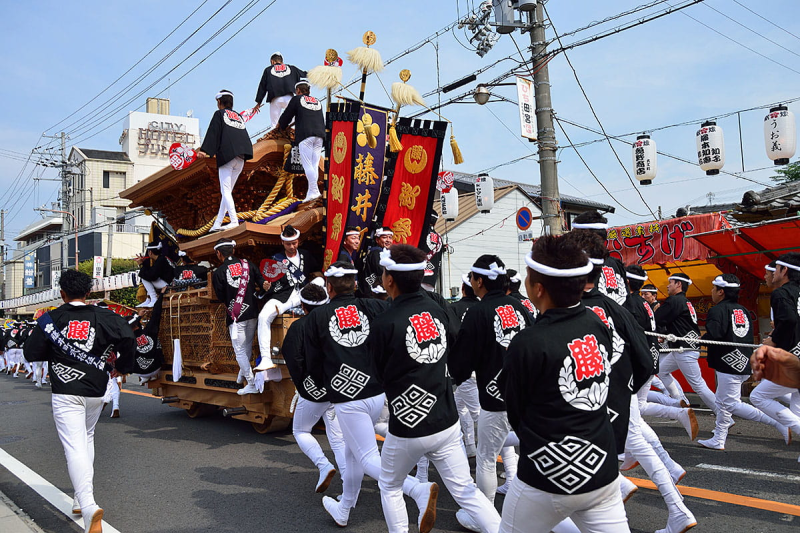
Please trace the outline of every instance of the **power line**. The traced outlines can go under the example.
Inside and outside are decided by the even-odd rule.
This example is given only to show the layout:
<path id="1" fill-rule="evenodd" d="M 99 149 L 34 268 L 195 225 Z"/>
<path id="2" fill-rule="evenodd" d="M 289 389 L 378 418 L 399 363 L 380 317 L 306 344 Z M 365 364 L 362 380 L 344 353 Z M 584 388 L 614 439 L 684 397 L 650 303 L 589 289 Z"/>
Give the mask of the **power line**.
<path id="1" fill-rule="evenodd" d="M 604 24 L 611 21 L 616 20 L 625 16 L 654 7 L 659 4 L 665 3 L 668 0 L 656 0 L 649 3 L 640 5 L 626 11 L 610 16 L 598 21 L 594 21 L 584 26 L 563 34 L 561 34 L 561 38 L 571 36 L 596 26 Z M 552 43 L 555 39 L 548 41 L 548 44 Z"/>
<path id="2" fill-rule="evenodd" d="M 800 55 L 794 51 L 786 47 L 762 34 L 758 32 L 746 25 L 740 22 L 729 16 L 717 9 L 707 3 L 704 3 L 705 7 L 706 7 L 712 10 L 747 30 L 761 37 L 771 43 L 799 57 Z"/>
<path id="3" fill-rule="evenodd" d="M 751 9 L 737 0 L 732 0 L 737 4 L 751 13 L 774 26 L 775 27 L 783 31 L 796 39 L 800 40 L 800 36 L 797 35 L 784 28 L 772 21 L 764 17 Z"/>

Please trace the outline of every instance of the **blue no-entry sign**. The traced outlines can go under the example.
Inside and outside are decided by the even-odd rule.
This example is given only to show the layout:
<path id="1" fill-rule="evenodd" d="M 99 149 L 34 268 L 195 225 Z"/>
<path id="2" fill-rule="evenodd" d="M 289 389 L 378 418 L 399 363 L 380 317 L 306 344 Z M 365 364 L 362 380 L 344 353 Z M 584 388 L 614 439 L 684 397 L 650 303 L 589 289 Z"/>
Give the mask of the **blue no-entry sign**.
<path id="1" fill-rule="evenodd" d="M 516 217 L 516 224 L 519 230 L 524 231 L 530 228 L 533 218 L 532 213 L 530 209 L 526 207 L 523 207 L 518 210 Z"/>

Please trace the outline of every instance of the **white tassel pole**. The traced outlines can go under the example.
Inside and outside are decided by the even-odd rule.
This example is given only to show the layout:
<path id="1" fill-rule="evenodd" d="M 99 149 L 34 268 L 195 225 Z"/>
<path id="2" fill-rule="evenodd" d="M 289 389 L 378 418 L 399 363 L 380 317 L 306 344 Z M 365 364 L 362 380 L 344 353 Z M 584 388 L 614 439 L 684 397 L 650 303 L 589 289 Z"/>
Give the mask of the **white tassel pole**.
<path id="1" fill-rule="evenodd" d="M 173 381 L 176 382 L 180 380 L 182 376 L 182 355 L 181 350 L 180 339 L 175 338 L 177 339 L 173 339 Z"/>

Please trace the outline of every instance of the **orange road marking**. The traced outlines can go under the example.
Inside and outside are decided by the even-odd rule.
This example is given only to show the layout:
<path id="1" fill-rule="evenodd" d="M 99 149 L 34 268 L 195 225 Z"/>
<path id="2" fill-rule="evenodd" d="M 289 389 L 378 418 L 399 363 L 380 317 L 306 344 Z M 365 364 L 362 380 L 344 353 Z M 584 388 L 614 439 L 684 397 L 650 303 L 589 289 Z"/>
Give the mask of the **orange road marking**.
<path id="1" fill-rule="evenodd" d="M 699 488 L 679 485 L 678 488 L 681 494 L 694 497 L 726 503 L 796 516 L 800 516 L 800 506 L 745 496 Z M 627 478 L 639 487 L 648 489 L 657 490 L 655 484 L 648 480 L 630 477 Z"/>
<path id="2" fill-rule="evenodd" d="M 132 394 L 146 397 L 155 398 L 160 398 L 160 396 L 155 396 L 150 393 L 140 392 L 139 391 L 127 390 L 124 389 L 120 391 L 128 394 Z"/>

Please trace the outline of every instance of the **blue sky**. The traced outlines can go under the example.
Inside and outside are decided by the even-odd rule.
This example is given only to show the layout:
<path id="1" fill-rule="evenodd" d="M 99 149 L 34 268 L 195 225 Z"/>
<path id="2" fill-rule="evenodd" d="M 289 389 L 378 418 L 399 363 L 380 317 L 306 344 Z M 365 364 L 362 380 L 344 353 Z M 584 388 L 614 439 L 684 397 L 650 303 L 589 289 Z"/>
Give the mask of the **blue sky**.
<path id="1" fill-rule="evenodd" d="M 0 69 L 4 74 L 0 92 L 6 108 L 0 119 L 0 208 L 8 209 L 7 232 L 12 236 L 39 216 L 32 208 L 55 199 L 57 183 L 44 181 L 35 186 L 31 176 L 56 178 L 56 170 L 24 166 L 17 158 L 44 142 L 39 135 L 72 130 L 69 146 L 119 151 L 121 120 L 129 111 L 143 107 L 146 96 L 170 96 L 173 115 L 193 110 L 204 131 L 215 106 L 213 95 L 221 88 L 233 90 L 239 109 L 252 106 L 258 82 L 272 52 L 280 49 L 288 62 L 306 69 L 321 63 L 326 48 L 336 48 L 341 54 L 361 44 L 362 32 L 372 29 L 378 36 L 376 47 L 387 60 L 457 19 L 478 3 L 471 0 L 340 1 L 277 1 L 228 43 L 167 90 L 168 83 L 179 78 L 271 2 L 263 0 L 175 70 L 139 97 L 133 97 L 183 60 L 247 4 L 246 0 L 169 1 L 105 2 L 86 0 L 79 3 L 45 1 L 5 2 L 3 9 L 8 25 L 0 35 Z M 605 130 L 612 135 L 647 131 L 692 119 L 697 123 L 652 132 L 660 150 L 691 161 L 695 155 L 695 133 L 702 119 L 800 97 L 800 4 L 794 0 L 708 0 L 683 11 L 567 52 Z M 705 205 L 711 191 L 715 203 L 738 201 L 746 190 L 764 188 L 773 172 L 763 146 L 762 123 L 766 107 L 740 114 L 745 167 L 749 181 L 725 174 L 709 179 L 698 167 L 660 156 L 658 175 L 652 186 L 639 189 L 650 208 L 671 216 L 682 204 Z M 466 172 L 479 172 L 531 153 L 537 147 L 519 138 L 517 106 L 500 102 L 483 106 L 460 104 L 447 106 L 440 112 L 454 122 L 456 135 L 466 161 L 455 168 L 446 148 L 445 166 Z M 564 194 L 589 198 L 618 207 L 611 220 L 615 225 L 649 219 L 648 212 L 605 141 L 580 148 L 581 156 L 628 212 L 603 192 L 571 148 L 559 151 L 560 190 Z M 380 77 L 387 89 L 404 67 L 413 71 L 410 83 L 424 93 L 460 78 L 517 51 L 512 37 L 505 35 L 483 59 L 462 45 L 468 41 L 463 29 L 438 37 L 438 50 L 430 43 L 390 65 Z M 553 0 L 546 4 L 556 31 L 564 33 L 639 5 L 645 0 Z M 549 62 L 554 110 L 562 119 L 599 129 L 563 54 Z M 726 136 L 726 171 L 742 171 L 737 115 L 718 121 Z M 539 184 L 539 166 L 530 159 L 491 170 L 494 177 Z M 221 12 L 134 89 L 115 99 L 115 94 L 130 85 L 221 7 Z M 76 115 L 57 126 L 138 61 L 198 6 L 197 13 L 121 80 Z M 379 105 L 390 105 L 378 81 L 371 77 L 366 100 Z M 595 140 L 600 136 L 564 123 L 573 143 Z M 477 82 L 487 82 L 511 67 L 509 60 L 480 75 Z M 563 39 L 565 44 L 621 23 L 617 20 Z M 630 147 L 612 140 L 625 167 L 631 169 Z M 262 113 L 248 125 L 251 134 L 269 126 L 268 114 Z M 516 32 L 513 38 L 526 56 L 530 36 Z M 514 87 L 501 87 L 496 92 L 515 99 Z M 357 68 L 345 63 L 344 77 L 351 80 Z M 670 0 L 646 11 L 651 12 L 682 2 Z M 474 83 L 443 96 L 443 100 L 474 87 Z M 69 124 L 88 112 L 88 124 Z M 556 128 L 559 145 L 569 144 L 561 131 Z M 437 103 L 437 95 L 427 99 L 429 105 Z"/>

